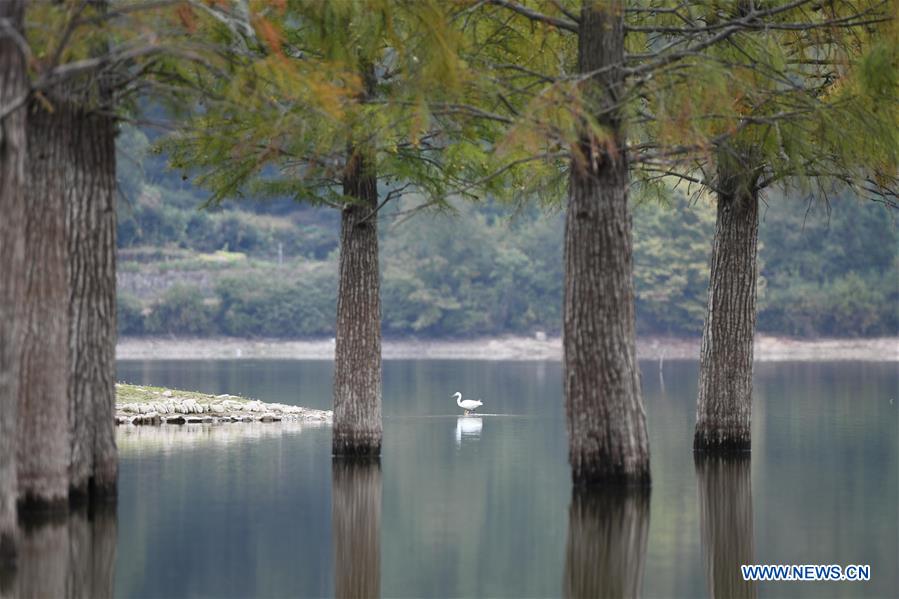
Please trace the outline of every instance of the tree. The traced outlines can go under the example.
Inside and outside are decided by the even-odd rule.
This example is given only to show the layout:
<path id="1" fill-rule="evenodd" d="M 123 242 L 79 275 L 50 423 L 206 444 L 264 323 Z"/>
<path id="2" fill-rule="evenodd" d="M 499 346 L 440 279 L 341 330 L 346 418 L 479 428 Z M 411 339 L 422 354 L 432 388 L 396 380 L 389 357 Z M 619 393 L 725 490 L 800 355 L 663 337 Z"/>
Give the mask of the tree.
<path id="1" fill-rule="evenodd" d="M 463 78 L 446 7 L 437 2 L 406 3 L 387 0 L 370 0 L 363 2 L 285 2 L 248 13 L 238 3 L 213 5 L 195 3 L 184 21 L 224 47 L 227 60 L 215 63 L 223 73 L 212 79 L 190 72 L 181 76 L 203 92 L 202 107 L 169 142 L 174 167 L 199 171 L 198 182 L 213 191 L 212 203 L 247 193 L 285 197 L 341 210 L 340 254 L 335 357 L 333 451 L 335 455 L 379 455 L 381 444 L 380 290 L 378 252 L 378 212 L 386 203 L 401 195 L 406 185 L 421 191 L 431 204 L 445 204 L 448 186 L 459 183 L 466 168 L 478 168 L 485 152 L 478 146 L 479 130 L 467 130 L 461 119 L 449 119 L 433 107 L 461 92 Z"/>
<path id="2" fill-rule="evenodd" d="M 32 83 L 33 95 L 29 102 L 28 127 L 29 211 L 26 229 L 28 258 L 41 266 L 28 271 L 24 301 L 26 308 L 20 367 L 20 427 L 19 456 L 20 495 L 64 509 L 70 493 L 114 497 L 117 463 L 114 435 L 115 269 L 115 122 L 111 73 L 120 67 L 121 56 L 111 48 L 106 1 L 35 5 L 29 11 L 29 42 L 43 59 Z M 53 24 L 60 27 L 59 37 L 50 38 Z"/>
<path id="3" fill-rule="evenodd" d="M 25 269 L 24 242 L 26 138 L 26 116 L 22 98 L 27 94 L 28 84 L 23 37 L 24 0 L 14 0 L 0 3 L 0 114 L 0 209 L 4 217 L 0 220 L 0 297 L 0 563 L 10 559 L 14 551 L 14 539 L 16 535 L 16 503 L 18 494 L 16 457 L 18 400 L 18 378 L 17 374 L 19 323 L 19 281 L 23 278 Z"/>
<path id="4" fill-rule="evenodd" d="M 70 416 L 72 427 L 71 485 L 78 493 L 88 492 L 95 498 L 115 499 L 117 484 L 117 454 L 115 440 L 115 355 L 116 333 L 116 171 L 115 140 L 117 128 L 110 103 L 111 90 L 103 89 L 104 83 L 101 78 L 95 104 L 81 106 L 72 122 L 72 155 L 67 165 L 71 172 L 66 218 L 68 244 L 69 300 L 69 336 L 70 364 L 68 388 Z"/>
<path id="5" fill-rule="evenodd" d="M 713 21 L 724 17 L 742 23 L 725 44 L 706 47 L 697 57 L 681 63 L 682 76 L 690 81 L 692 89 L 677 86 L 648 95 L 652 154 L 649 170 L 671 175 L 665 153 L 687 140 L 699 140 L 700 151 L 689 150 L 673 161 L 686 180 L 705 184 L 717 194 L 717 219 L 712 251 L 707 313 L 703 330 L 694 449 L 705 451 L 745 451 L 750 449 L 753 343 L 757 312 L 759 194 L 774 183 L 810 189 L 812 184 L 825 196 L 833 182 L 856 187 L 884 202 L 896 197 L 896 169 L 899 146 L 896 105 L 897 96 L 895 27 L 888 3 L 876 1 L 852 3 L 787 2 L 775 8 L 763 27 L 756 6 L 745 1 L 729 7 L 730 14 L 699 8 L 697 12 L 677 14 L 684 21 L 678 26 L 646 26 L 641 29 L 661 36 L 710 35 L 719 25 Z M 698 92 L 706 98 L 697 103 Z"/>
<path id="6" fill-rule="evenodd" d="M 895 87 L 889 66 L 895 43 L 871 30 L 890 18 L 888 2 L 833 3 L 799 0 L 771 3 L 634 3 L 584 2 L 579 15 L 564 2 L 493 0 L 486 5 L 519 19 L 484 19 L 493 25 L 481 39 L 499 39 L 507 46 L 480 54 L 496 83 L 489 91 L 514 124 L 510 129 L 508 170 L 535 160 L 570 155 L 569 224 L 577 222 L 580 173 L 619 170 L 595 197 L 625 193 L 630 175 L 649 185 L 674 176 L 721 191 L 719 231 L 728 230 L 716 242 L 710 301 L 715 315 L 707 319 L 696 445 L 738 449 L 747 447 L 751 380 L 751 333 L 754 329 L 756 249 L 758 190 L 788 174 L 807 178 L 826 174 L 843 181 L 859 176 L 859 161 L 833 124 L 834 114 L 821 110 L 821 104 L 841 106 L 855 128 L 850 139 L 872 138 L 870 153 L 879 176 L 895 178 Z M 566 238 L 565 382 L 569 421 L 571 458 L 576 482 L 588 482 L 581 476 L 583 447 L 595 448 L 590 462 L 629 473 L 625 477 L 638 480 L 649 470 L 639 391 L 624 393 L 637 400 L 622 399 L 622 389 L 637 380 L 629 349 L 633 342 L 626 323 L 632 312 L 594 310 L 616 294 L 624 304 L 632 297 L 618 272 L 630 262 L 627 208 L 615 211 L 616 202 L 586 201 L 592 211 L 606 210 L 618 237 L 603 244 L 600 229 L 583 236 L 569 225 Z M 869 37 L 876 39 L 866 85 L 881 102 L 854 100 L 849 90 L 830 98 L 832 87 L 842 88 L 844 55 L 831 53 L 849 43 L 848 57 L 856 53 L 853 35 L 865 46 Z M 590 279 L 573 267 L 578 250 L 590 255 L 584 240 L 590 240 L 596 257 Z M 607 295 L 576 299 L 587 281 L 602 281 L 606 276 L 612 284 Z M 576 73 L 570 73 L 571 56 L 563 37 L 576 32 L 579 47 Z M 589 38 L 603 25 L 602 43 L 616 43 L 615 54 Z M 622 445 L 608 444 L 610 430 L 621 436 Z M 720 422 L 707 425 L 705 415 L 724 414 Z M 865 105 L 882 108 L 869 120 Z M 531 36 L 524 34 L 522 22 L 530 23 Z M 590 369 L 584 357 L 595 356 Z M 604 423 L 605 431 L 589 422 Z"/>
<path id="7" fill-rule="evenodd" d="M 70 443 L 71 439 L 68 398 L 69 354 L 69 297 L 67 261 L 67 238 L 65 228 L 67 181 L 64 175 L 72 141 L 69 121 L 74 117 L 72 107 L 58 102 L 52 113 L 34 99 L 28 106 L 27 141 L 28 146 L 27 161 L 28 182 L 26 186 L 25 249 L 30 268 L 26 270 L 21 293 L 23 308 L 21 319 L 22 331 L 18 365 L 19 393 L 17 468 L 20 501 L 29 509 L 64 511 L 68 508 Z"/>

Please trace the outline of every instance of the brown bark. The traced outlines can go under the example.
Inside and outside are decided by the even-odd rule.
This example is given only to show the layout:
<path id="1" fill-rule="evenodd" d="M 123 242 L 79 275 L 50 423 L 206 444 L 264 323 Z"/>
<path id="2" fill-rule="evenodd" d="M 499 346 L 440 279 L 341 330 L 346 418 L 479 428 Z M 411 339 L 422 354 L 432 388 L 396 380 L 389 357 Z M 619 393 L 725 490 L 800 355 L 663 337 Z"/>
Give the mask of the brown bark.
<path id="1" fill-rule="evenodd" d="M 357 201 L 342 210 L 335 356 L 333 437 L 332 448 L 334 455 L 376 456 L 380 454 L 382 437 L 381 400 L 381 345 L 378 238 L 377 229 L 377 182 L 373 164 L 362 152 L 351 150 L 344 177 L 343 193 Z"/>
<path id="2" fill-rule="evenodd" d="M 578 154 L 572 161 L 565 236 L 564 360 L 564 381 L 569 439 L 569 455 L 574 484 L 620 483 L 650 484 L 649 449 L 636 358 L 631 218 L 627 204 L 628 164 L 624 148 L 625 136 L 618 106 L 624 82 L 622 71 L 609 65 L 622 64 L 624 42 L 623 1 L 597 3 L 585 1 L 580 20 L 578 66 L 580 73 L 606 69 L 586 82 L 583 91 L 587 109 L 595 112 L 609 137 L 601 138 L 585 124 Z"/>
<path id="3" fill-rule="evenodd" d="M 712 250 L 707 314 L 704 325 L 700 354 L 699 389 L 694 444 L 694 450 L 720 452 L 749 451 L 751 446 L 751 416 L 753 345 L 756 317 L 757 246 L 758 234 L 758 192 L 750 169 L 722 158 L 718 168 L 718 198 L 716 228 Z"/>
<path id="4" fill-rule="evenodd" d="M 748 456 L 713 456 L 696 454 L 694 458 L 698 485 L 702 547 L 705 560 L 710 597 L 727 598 L 752 598 L 756 596 L 757 585 L 753 582 L 743 580 L 740 565 L 754 563 L 753 517 L 750 460 Z"/>
<path id="5" fill-rule="evenodd" d="M 562 596 L 575 598 L 626 597 L 640 597 L 645 564 L 649 525 L 650 495 L 648 490 L 643 488 L 631 489 L 612 488 L 602 489 L 575 488 L 569 512 L 569 526 Z"/>
<path id="6" fill-rule="evenodd" d="M 69 266 L 70 365 L 69 378 L 69 406 L 72 429 L 71 488 L 77 494 L 88 492 L 99 498 L 116 498 L 117 460 L 114 429 L 115 391 L 116 292 L 115 255 L 116 243 L 115 180 L 115 122 L 109 117 L 79 111 L 73 122 L 73 142 L 68 166 L 71 171 L 66 223 L 68 236 Z"/>
<path id="7" fill-rule="evenodd" d="M 69 367 L 68 344 L 68 300 L 67 245 L 65 232 L 66 194 L 70 181 L 65 177 L 74 113 L 70 106 L 62 102 L 56 104 L 52 113 L 35 101 L 29 105 L 27 136 L 28 184 L 25 228 L 27 269 L 22 295 L 24 305 L 19 366 L 18 462 L 19 496 L 21 503 L 33 509 L 66 510 L 69 486 L 68 472 L 70 449 L 70 437 L 67 388 Z"/>
<path id="8" fill-rule="evenodd" d="M 0 569 L 10 562 L 14 554 L 16 523 L 16 503 L 18 494 L 16 457 L 18 398 L 18 325 L 20 318 L 20 285 L 25 276 L 24 246 L 26 138 L 26 110 L 24 105 L 0 120 L 0 219 Z M 0 107 L 10 107 L 27 93 L 28 83 L 25 60 L 22 51 L 10 35 L 0 33 Z M 23 30 L 24 0 L 9 0 L 0 4 L 0 19 L 6 20 L 9 26 L 21 34 Z"/>
<path id="9" fill-rule="evenodd" d="M 382 488 L 379 458 L 335 458 L 332 462 L 332 524 L 335 576 L 335 596 L 339 598 L 353 598 L 368 599 L 380 596 L 380 531 Z"/>

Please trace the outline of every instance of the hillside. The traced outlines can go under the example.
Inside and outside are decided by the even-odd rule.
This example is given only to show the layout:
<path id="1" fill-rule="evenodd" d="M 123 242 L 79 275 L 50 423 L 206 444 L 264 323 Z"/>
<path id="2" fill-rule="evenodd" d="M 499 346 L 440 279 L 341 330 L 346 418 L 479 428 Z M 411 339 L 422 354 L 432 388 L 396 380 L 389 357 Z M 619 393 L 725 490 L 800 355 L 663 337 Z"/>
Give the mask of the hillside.
<path id="1" fill-rule="evenodd" d="M 336 300 L 337 214 L 333 209 L 309 207 L 284 198 L 268 201 L 236 200 L 214 208 L 200 208 L 207 196 L 186 178 L 165 168 L 165 157 L 151 152 L 146 133 L 130 127 L 119 136 L 120 176 L 123 192 L 119 208 L 119 323 L 121 335 L 159 334 L 299 338 L 332 336 Z M 454 213 L 409 213 L 418 203 L 410 196 L 384 209 L 381 230 L 383 328 L 386 336 L 463 337 L 502 334 L 558 333 L 561 325 L 562 238 L 564 219 L 559 208 L 458 204 Z M 899 233 L 894 212 L 879 204 L 836 195 L 828 203 L 790 195 L 769 194 L 760 227 L 759 330 L 764 333 L 804 337 L 893 335 L 899 328 Z M 695 337 L 700 332 L 705 306 L 708 255 L 714 228 L 714 209 L 703 197 L 690 201 L 677 189 L 663 200 L 635 198 L 634 224 L 638 333 Z"/>

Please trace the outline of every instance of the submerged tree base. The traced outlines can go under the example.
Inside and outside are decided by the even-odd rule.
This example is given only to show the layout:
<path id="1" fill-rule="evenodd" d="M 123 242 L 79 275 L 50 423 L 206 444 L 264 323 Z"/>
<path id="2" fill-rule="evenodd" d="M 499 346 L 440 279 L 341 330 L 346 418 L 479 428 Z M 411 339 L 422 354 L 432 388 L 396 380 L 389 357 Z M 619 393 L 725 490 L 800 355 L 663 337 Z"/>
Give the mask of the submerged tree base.
<path id="1" fill-rule="evenodd" d="M 749 430 L 741 431 L 729 431 L 703 428 L 697 427 L 694 436 L 693 448 L 695 452 L 721 454 L 732 454 L 747 453 L 751 451 L 751 438 Z"/>
<path id="2" fill-rule="evenodd" d="M 381 451 L 381 436 L 376 434 L 342 433 L 335 430 L 333 435 L 332 448 L 332 454 L 334 457 L 357 458 L 379 458 Z"/>
<path id="3" fill-rule="evenodd" d="M 651 487 L 651 477 L 648 465 L 635 471 L 627 471 L 618 465 L 610 464 L 608 460 L 598 460 L 588 464 L 583 460 L 576 464 L 572 461 L 572 481 L 574 486 L 579 488 L 608 487 Z"/>

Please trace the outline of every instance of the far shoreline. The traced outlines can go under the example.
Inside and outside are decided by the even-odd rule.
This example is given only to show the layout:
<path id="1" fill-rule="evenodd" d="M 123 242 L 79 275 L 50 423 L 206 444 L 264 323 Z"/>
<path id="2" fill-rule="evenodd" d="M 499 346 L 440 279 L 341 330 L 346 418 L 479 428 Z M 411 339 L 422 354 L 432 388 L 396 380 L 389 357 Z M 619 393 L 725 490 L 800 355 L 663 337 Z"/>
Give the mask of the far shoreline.
<path id="1" fill-rule="evenodd" d="M 224 337 L 198 338 L 174 337 L 121 337 L 116 346 L 116 360 L 217 360 L 268 359 L 333 360 L 334 341 L 330 339 L 305 340 L 251 339 Z M 450 339 L 386 339 L 381 343 L 383 360 L 478 360 L 501 361 L 562 361 L 562 346 L 560 337 L 543 338 L 516 336 L 454 340 Z M 850 361 L 899 362 L 899 337 L 844 339 L 833 338 L 805 339 L 757 335 L 754 352 L 755 362 L 813 361 Z M 699 360 L 699 338 L 641 337 L 637 341 L 637 359 L 642 360 Z"/>

